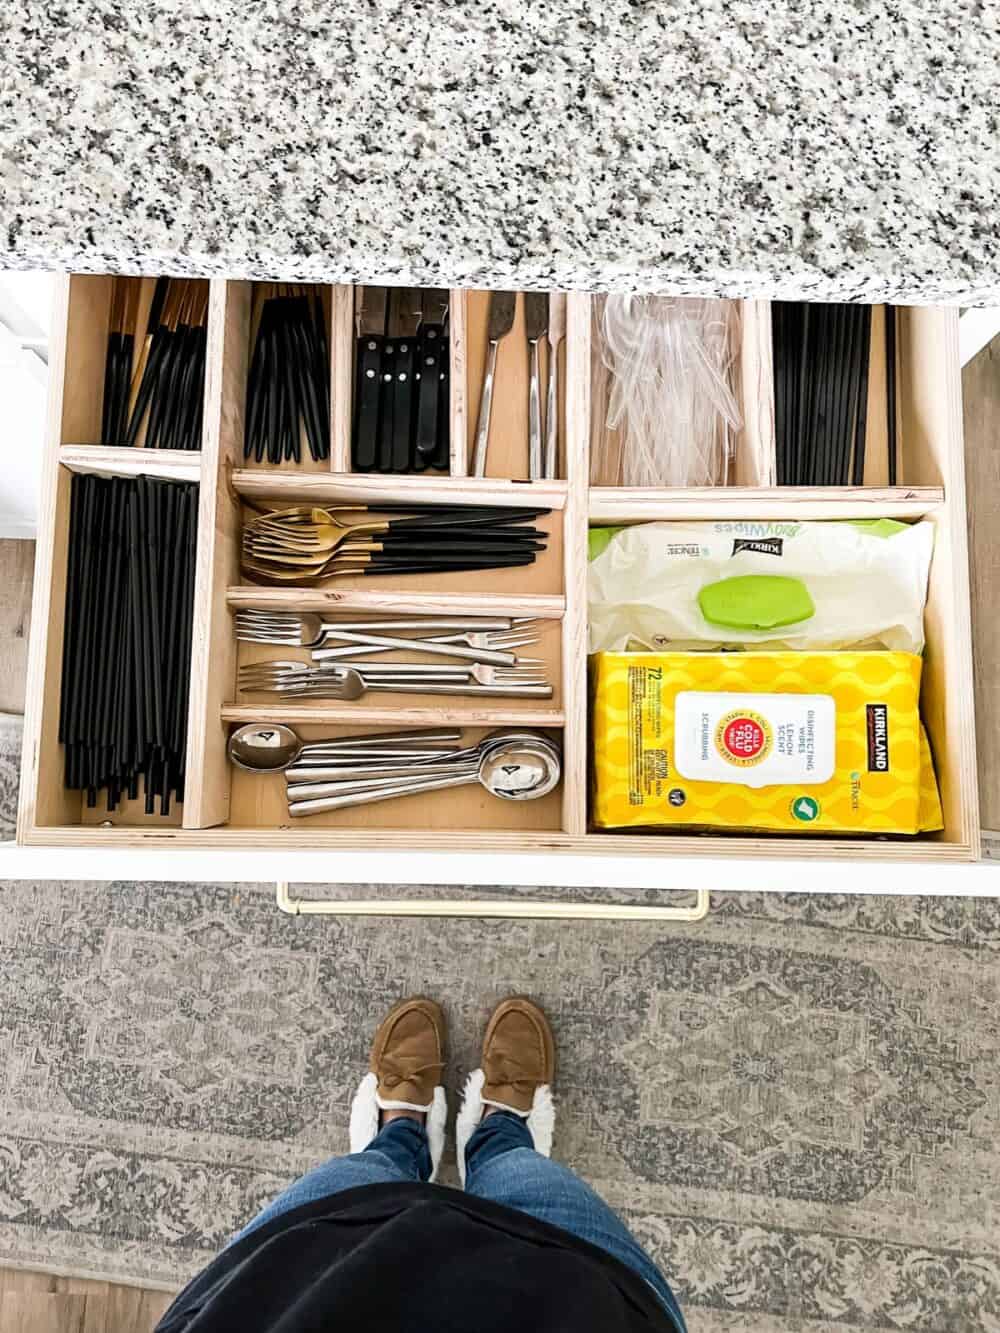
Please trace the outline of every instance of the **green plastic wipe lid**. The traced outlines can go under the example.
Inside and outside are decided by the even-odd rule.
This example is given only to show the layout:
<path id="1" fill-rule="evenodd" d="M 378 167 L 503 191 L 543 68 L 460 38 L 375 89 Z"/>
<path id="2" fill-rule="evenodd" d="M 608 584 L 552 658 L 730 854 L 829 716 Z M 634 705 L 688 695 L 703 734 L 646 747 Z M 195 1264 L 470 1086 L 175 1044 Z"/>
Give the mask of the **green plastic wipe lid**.
<path id="1" fill-rule="evenodd" d="M 704 586 L 697 595 L 701 612 L 709 623 L 732 628 L 761 631 L 798 623 L 813 617 L 815 606 L 805 585 L 800 579 L 774 575 L 745 575 L 726 579 Z"/>

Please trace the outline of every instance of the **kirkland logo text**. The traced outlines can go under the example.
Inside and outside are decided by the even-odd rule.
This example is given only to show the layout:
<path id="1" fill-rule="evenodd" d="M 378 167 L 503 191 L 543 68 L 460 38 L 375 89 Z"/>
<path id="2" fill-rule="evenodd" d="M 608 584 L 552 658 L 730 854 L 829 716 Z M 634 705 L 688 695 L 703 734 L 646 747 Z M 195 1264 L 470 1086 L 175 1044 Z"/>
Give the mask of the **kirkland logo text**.
<path id="1" fill-rule="evenodd" d="M 888 708 L 883 704 L 868 704 L 867 709 L 867 728 L 868 772 L 885 773 L 889 771 Z"/>

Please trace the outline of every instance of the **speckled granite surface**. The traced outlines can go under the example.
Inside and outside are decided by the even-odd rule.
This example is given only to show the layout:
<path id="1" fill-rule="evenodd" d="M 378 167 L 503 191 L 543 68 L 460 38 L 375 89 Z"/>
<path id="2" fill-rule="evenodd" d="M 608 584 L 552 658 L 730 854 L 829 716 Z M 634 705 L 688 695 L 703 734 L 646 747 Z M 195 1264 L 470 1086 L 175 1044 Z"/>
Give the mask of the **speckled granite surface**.
<path id="1" fill-rule="evenodd" d="M 480 0 L 432 6 L 392 0 L 297 0 L 240 6 L 233 0 L 65 0 L 56 5 L 10 0 L 0 21 L 0 264 L 84 268 L 508 285 L 550 285 L 978 302 L 1000 302 L 1000 148 L 995 101 L 1000 14 L 995 0 L 854 0 L 762 5 L 753 0 L 612 4 L 602 0 Z"/>

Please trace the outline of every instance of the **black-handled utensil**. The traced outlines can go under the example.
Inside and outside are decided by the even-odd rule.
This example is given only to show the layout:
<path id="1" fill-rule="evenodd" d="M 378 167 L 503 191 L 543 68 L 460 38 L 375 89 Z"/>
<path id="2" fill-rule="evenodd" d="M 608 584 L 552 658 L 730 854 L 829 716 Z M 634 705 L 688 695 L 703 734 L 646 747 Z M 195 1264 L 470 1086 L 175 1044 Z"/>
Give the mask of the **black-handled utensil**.
<path id="1" fill-rule="evenodd" d="M 411 465 L 411 451 L 414 432 L 414 389 L 416 369 L 416 338 L 420 317 L 419 305 L 414 309 L 413 294 L 409 289 L 395 288 L 391 291 L 389 313 L 389 334 L 394 346 L 392 402 L 392 425 L 390 449 L 390 471 L 398 473 L 409 472 Z"/>
<path id="2" fill-rule="evenodd" d="M 382 422 L 381 409 L 388 291 L 383 287 L 357 288 L 358 302 L 353 467 L 359 472 L 373 471 L 379 464 L 379 445 Z"/>
<path id="3" fill-rule="evenodd" d="M 437 444 L 430 463 L 434 469 L 450 473 L 451 457 L 451 388 L 450 303 L 447 299 L 448 293 L 444 292 L 445 301 L 438 367 Z"/>
<path id="4" fill-rule="evenodd" d="M 897 482 L 897 359 L 896 347 L 897 341 L 896 308 L 892 305 L 886 305 L 885 310 L 886 399 L 887 417 L 888 479 L 889 486 L 895 486 Z"/>
<path id="5" fill-rule="evenodd" d="M 443 466 L 438 457 L 442 434 L 447 442 L 447 405 L 444 406 L 445 416 L 442 422 L 441 383 L 442 372 L 447 368 L 448 351 L 445 328 L 449 299 L 448 292 L 441 289 L 429 289 L 421 294 L 422 318 L 418 336 L 418 353 L 419 373 L 417 417 L 414 456 L 414 466 L 420 472 L 432 466 L 447 468 L 449 459 L 445 458 Z M 444 430 L 439 435 L 439 429 L 443 424 Z"/>

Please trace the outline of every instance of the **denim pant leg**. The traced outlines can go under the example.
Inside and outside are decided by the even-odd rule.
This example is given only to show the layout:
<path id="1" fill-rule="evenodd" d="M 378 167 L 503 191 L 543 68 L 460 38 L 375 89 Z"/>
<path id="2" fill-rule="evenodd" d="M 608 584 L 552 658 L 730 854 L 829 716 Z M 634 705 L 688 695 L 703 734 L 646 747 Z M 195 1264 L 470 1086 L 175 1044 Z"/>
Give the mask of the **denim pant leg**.
<path id="1" fill-rule="evenodd" d="M 423 1125 L 409 1118 L 400 1118 L 386 1124 L 368 1146 L 360 1153 L 329 1159 L 294 1182 L 233 1238 L 232 1244 L 276 1217 L 300 1206 L 340 1192 L 364 1185 L 406 1180 L 425 1181 L 430 1177 L 432 1166 L 427 1136 Z"/>
<path id="2" fill-rule="evenodd" d="M 642 1277 L 654 1290 L 681 1330 L 685 1328 L 683 1317 L 668 1283 L 616 1214 L 602 1199 L 569 1169 L 537 1153 L 525 1121 L 512 1113 L 499 1111 L 487 1116 L 472 1135 L 466 1150 L 466 1189 L 469 1193 L 521 1211 L 564 1230 L 608 1252 Z"/>

